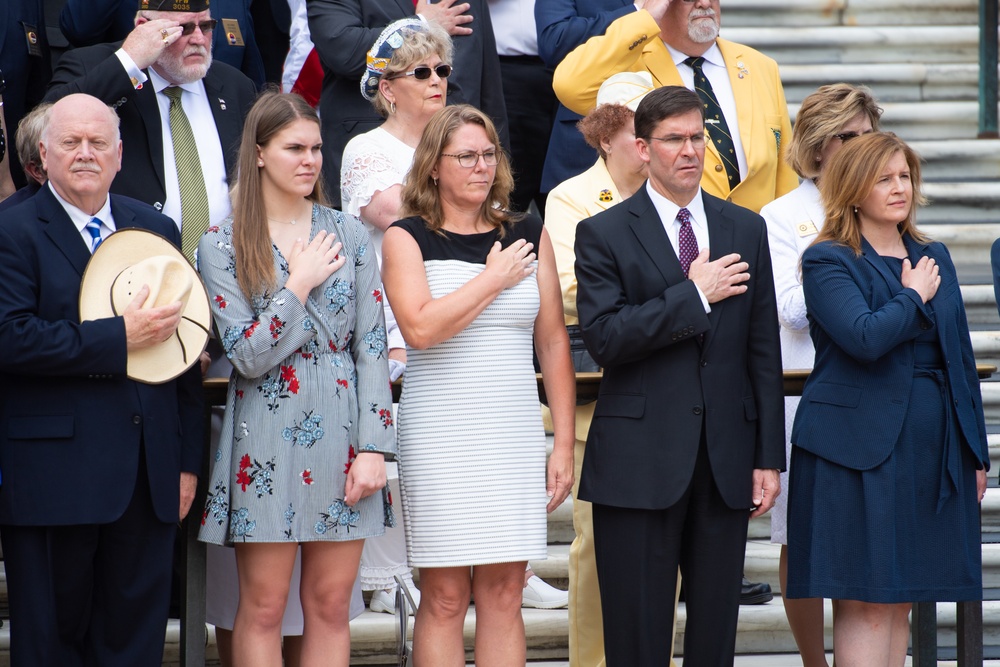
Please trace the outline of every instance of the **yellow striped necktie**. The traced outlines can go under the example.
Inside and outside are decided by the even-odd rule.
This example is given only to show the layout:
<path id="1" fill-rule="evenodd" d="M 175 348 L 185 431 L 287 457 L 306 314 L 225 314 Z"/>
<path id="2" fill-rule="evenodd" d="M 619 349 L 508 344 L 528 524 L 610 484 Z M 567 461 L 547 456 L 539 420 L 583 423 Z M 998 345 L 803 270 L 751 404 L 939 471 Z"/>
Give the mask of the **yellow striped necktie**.
<path id="1" fill-rule="evenodd" d="M 182 252 L 189 261 L 194 263 L 195 251 L 200 240 L 208 228 L 210 219 L 208 197 L 194 134 L 181 102 L 182 88 L 171 86 L 162 91 L 170 99 L 169 116 L 170 129 L 180 193 Z"/>

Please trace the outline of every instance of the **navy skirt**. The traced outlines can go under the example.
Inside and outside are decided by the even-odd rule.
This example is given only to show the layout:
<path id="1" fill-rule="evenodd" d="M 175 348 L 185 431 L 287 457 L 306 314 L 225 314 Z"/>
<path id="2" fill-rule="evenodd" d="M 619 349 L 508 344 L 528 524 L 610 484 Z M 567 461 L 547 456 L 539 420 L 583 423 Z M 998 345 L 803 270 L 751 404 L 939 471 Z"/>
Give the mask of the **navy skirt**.
<path id="1" fill-rule="evenodd" d="M 900 436 L 889 458 L 874 469 L 862 471 L 842 467 L 797 447 L 792 447 L 788 519 L 788 598 L 817 597 L 883 603 L 978 600 L 982 598 L 981 543 L 979 508 L 976 490 L 976 460 L 959 433 L 936 342 L 916 342 L 917 360 L 908 408 Z"/>

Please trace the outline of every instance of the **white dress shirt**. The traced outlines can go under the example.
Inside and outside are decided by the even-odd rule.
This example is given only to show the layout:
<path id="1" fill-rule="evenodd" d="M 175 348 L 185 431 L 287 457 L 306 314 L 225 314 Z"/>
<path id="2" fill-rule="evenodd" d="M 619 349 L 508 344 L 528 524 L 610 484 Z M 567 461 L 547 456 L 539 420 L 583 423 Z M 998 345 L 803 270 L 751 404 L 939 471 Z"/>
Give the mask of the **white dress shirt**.
<path id="1" fill-rule="evenodd" d="M 493 28 L 498 55 L 503 56 L 538 56 L 536 25 L 534 15 L 535 0 L 488 0 L 489 12 Z"/>
<path id="2" fill-rule="evenodd" d="M 645 187 L 659 216 L 675 254 L 679 257 L 679 239 L 680 223 L 677 219 L 678 212 L 682 207 L 658 193 L 648 179 Z M 700 251 L 709 248 L 709 233 L 701 188 L 699 187 L 698 191 L 690 202 L 683 206 L 690 214 L 690 222 Z M 701 299 L 706 313 L 711 311 L 710 305 L 701 289 L 695 284 L 696 288 Z"/>
<path id="3" fill-rule="evenodd" d="M 210 225 L 219 225 L 230 215 L 232 209 L 223 151 L 203 82 L 199 81 L 182 85 L 181 102 L 195 137 L 209 202 Z M 181 224 L 180 192 L 169 120 L 170 99 L 162 91 L 171 85 L 150 67 L 149 82 L 154 88 L 159 109 L 162 135 L 166 200 L 161 212 L 174 220 L 179 229 Z"/>
<path id="4" fill-rule="evenodd" d="M 702 56 L 705 60 L 702 69 L 710 83 L 721 108 L 731 135 L 737 157 L 741 180 L 747 177 L 747 163 L 741 140 L 736 102 L 724 59 L 717 44 L 713 44 Z M 665 43 L 685 87 L 694 90 L 694 76 L 692 68 L 684 63 L 688 56 Z"/>
<path id="5" fill-rule="evenodd" d="M 73 205 L 61 197 L 49 181 L 47 186 L 65 211 L 78 230 L 88 249 L 92 249 L 93 237 L 86 226 L 93 218 L 101 219 L 101 235 L 102 241 L 112 234 L 116 229 L 110 206 L 110 196 L 106 197 L 105 203 L 97 213 L 90 215 Z"/>

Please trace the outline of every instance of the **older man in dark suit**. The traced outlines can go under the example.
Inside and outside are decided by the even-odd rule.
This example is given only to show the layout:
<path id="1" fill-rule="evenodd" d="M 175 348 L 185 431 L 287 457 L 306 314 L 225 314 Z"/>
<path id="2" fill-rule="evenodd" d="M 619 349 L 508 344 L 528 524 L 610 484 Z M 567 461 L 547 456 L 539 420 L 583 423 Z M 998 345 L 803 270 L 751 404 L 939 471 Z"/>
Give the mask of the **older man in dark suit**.
<path id="1" fill-rule="evenodd" d="M 705 150 L 704 109 L 696 93 L 671 85 L 651 92 L 636 109 L 635 128 L 640 155 L 649 163 L 649 181 L 628 200 L 578 225 L 575 244 L 580 324 L 589 351 L 605 372 L 587 443 L 579 496 L 593 503 L 596 557 L 603 609 L 606 657 L 608 667 L 661 664 L 670 653 L 673 610 L 668 601 L 675 590 L 678 565 L 685 582 L 687 607 L 684 659 L 698 665 L 731 665 L 733 659 L 748 519 L 769 510 L 778 492 L 778 470 L 784 466 L 782 377 L 774 290 L 764 221 L 756 214 L 702 192 L 700 185 Z M 635 597 L 636 582 L 646 596 Z"/>
<path id="2" fill-rule="evenodd" d="M 256 95 L 252 82 L 235 68 L 212 60 L 211 39 L 217 27 L 210 14 L 208 0 L 140 0 L 134 29 L 122 44 L 105 44 L 71 50 L 60 59 L 47 98 L 50 102 L 72 93 L 88 93 L 113 106 L 121 119 L 121 133 L 125 147 L 122 171 L 112 185 L 112 191 L 149 203 L 175 221 L 181 229 L 185 254 L 191 259 L 198 241 L 208 226 L 221 223 L 230 214 L 229 177 L 234 171 L 244 118 Z"/>
<path id="3" fill-rule="evenodd" d="M 49 181 L 33 198 L 7 211 L 0 232 L 0 354 L 0 521 L 11 615 L 11 662 L 16 667 L 117 666 L 160 665 L 169 600 L 172 552 L 177 520 L 186 516 L 195 492 L 203 429 L 198 367 L 172 381 L 157 385 L 140 384 L 125 376 L 128 355 L 167 339 L 179 325 L 181 303 L 139 310 L 149 291 L 145 287 L 122 315 L 80 323 L 79 304 L 81 277 L 95 247 L 116 229 L 135 227 L 151 230 L 179 244 L 180 235 L 170 220 L 146 205 L 109 194 L 110 183 L 119 169 L 122 148 L 114 112 L 92 96 L 72 95 L 53 106 L 40 148 Z"/>

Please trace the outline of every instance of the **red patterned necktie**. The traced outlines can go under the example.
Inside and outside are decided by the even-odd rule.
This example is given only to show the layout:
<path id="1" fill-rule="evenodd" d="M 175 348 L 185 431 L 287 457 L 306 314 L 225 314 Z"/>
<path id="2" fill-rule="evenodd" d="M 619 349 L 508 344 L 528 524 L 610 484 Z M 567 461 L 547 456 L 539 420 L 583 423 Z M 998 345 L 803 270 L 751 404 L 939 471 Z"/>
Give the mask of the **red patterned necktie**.
<path id="1" fill-rule="evenodd" d="M 678 258 L 685 276 L 687 277 L 691 263 L 699 254 L 698 244 L 691 223 L 691 215 L 687 208 L 681 208 L 678 212 L 676 219 L 680 222 L 680 228 L 678 236 Z"/>

